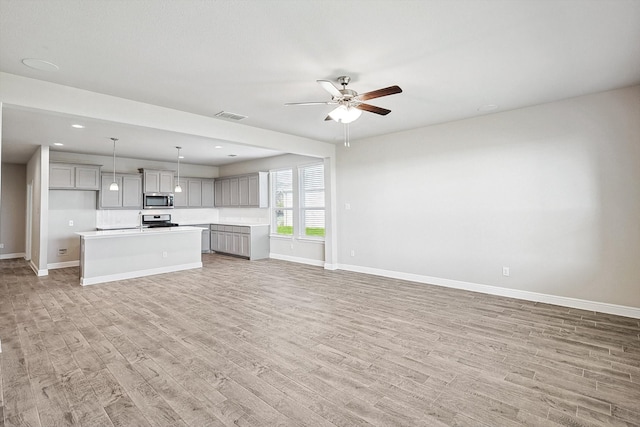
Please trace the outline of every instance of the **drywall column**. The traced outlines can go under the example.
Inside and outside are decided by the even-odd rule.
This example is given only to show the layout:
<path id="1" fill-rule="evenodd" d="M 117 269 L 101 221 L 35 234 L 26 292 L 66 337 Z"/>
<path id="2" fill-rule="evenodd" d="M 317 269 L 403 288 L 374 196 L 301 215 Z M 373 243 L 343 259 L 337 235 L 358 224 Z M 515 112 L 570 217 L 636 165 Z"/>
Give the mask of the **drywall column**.
<path id="1" fill-rule="evenodd" d="M 324 158 L 325 182 L 325 257 L 324 268 L 330 270 L 338 269 L 337 229 L 337 212 L 336 205 L 337 201 L 336 194 L 336 170 L 335 161 L 332 161 L 332 158 Z"/>

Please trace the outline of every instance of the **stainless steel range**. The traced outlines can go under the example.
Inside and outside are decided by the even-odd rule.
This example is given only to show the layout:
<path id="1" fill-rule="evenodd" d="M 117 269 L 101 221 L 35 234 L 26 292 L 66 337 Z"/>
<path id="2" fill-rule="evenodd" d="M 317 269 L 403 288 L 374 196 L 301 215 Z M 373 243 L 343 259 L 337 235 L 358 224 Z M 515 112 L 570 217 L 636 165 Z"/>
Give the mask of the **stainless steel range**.
<path id="1" fill-rule="evenodd" d="M 142 226 L 145 226 L 149 228 L 168 227 L 175 227 L 179 226 L 179 224 L 171 222 L 171 214 L 159 214 L 157 215 L 142 215 Z"/>

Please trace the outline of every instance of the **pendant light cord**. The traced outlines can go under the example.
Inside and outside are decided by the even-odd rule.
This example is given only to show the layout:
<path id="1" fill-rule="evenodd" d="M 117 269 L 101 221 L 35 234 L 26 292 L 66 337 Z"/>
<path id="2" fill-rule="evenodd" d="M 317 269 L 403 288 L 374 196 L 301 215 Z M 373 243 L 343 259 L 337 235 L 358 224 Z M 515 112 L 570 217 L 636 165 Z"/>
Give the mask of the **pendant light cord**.
<path id="1" fill-rule="evenodd" d="M 111 138 L 113 142 L 113 180 L 112 185 L 115 184 L 117 184 L 116 179 L 116 141 L 118 141 L 118 138 Z"/>

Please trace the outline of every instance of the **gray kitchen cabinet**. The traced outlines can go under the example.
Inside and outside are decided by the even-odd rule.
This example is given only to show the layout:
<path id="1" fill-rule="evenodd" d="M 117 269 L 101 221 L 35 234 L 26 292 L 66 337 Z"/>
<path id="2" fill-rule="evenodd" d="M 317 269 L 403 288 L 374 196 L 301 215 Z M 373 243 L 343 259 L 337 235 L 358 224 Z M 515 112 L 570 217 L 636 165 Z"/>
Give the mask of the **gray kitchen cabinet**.
<path id="1" fill-rule="evenodd" d="M 49 188 L 66 189 L 73 189 L 75 185 L 75 169 L 73 165 L 63 164 L 58 164 L 50 163 L 49 172 Z"/>
<path id="2" fill-rule="evenodd" d="M 199 178 L 193 178 L 183 177 L 185 178 L 180 178 L 179 183 L 183 191 L 179 193 L 174 193 L 174 206 L 177 208 L 191 208 L 214 207 L 214 183 L 213 179 Z"/>
<path id="3" fill-rule="evenodd" d="M 222 181 L 218 179 L 214 180 L 214 206 L 217 207 L 221 207 L 222 205 Z"/>
<path id="4" fill-rule="evenodd" d="M 249 207 L 249 176 L 242 176 L 238 178 L 238 204 L 242 207 Z"/>
<path id="5" fill-rule="evenodd" d="M 92 190 L 99 190 L 100 186 L 100 172 L 101 166 L 91 165 L 75 165 L 75 189 Z"/>
<path id="6" fill-rule="evenodd" d="M 134 174 L 116 174 L 116 181 L 120 190 L 116 191 L 108 190 L 113 180 L 113 174 L 106 173 L 101 175 L 101 186 L 98 201 L 98 209 L 142 209 L 142 176 Z"/>
<path id="7" fill-rule="evenodd" d="M 202 207 L 202 179 L 188 179 L 186 188 L 187 192 L 187 203 L 189 207 Z"/>
<path id="8" fill-rule="evenodd" d="M 210 247 L 212 251 L 244 257 L 251 260 L 268 258 L 270 249 L 269 236 L 269 225 L 264 224 L 248 226 L 241 225 L 211 224 Z"/>
<path id="9" fill-rule="evenodd" d="M 179 208 L 188 207 L 188 182 L 187 178 L 181 178 L 176 182 L 178 182 L 182 190 L 181 192 L 174 192 L 174 207 Z"/>
<path id="10" fill-rule="evenodd" d="M 113 209 L 122 208 L 122 191 L 110 191 L 109 188 L 113 180 L 113 174 L 103 174 L 101 178 L 101 185 L 99 201 L 98 209 Z M 122 176 L 116 175 L 116 181 L 120 190 L 123 188 L 122 183 Z"/>
<path id="11" fill-rule="evenodd" d="M 89 190 L 100 190 L 100 165 L 81 165 L 62 163 L 50 163 L 49 168 L 49 189 L 66 189 Z"/>
<path id="12" fill-rule="evenodd" d="M 222 179 L 221 192 L 222 196 L 221 201 L 221 206 L 223 207 L 227 207 L 231 206 L 231 198 L 230 181 L 227 179 L 223 180 Z"/>
<path id="13" fill-rule="evenodd" d="M 266 172 L 259 172 L 258 174 L 249 176 L 248 179 L 248 206 L 259 207 L 268 207 L 268 177 Z"/>
<path id="14" fill-rule="evenodd" d="M 122 175 L 122 185 L 121 189 L 122 195 L 122 208 L 131 208 L 138 209 L 142 208 L 142 175 Z"/>
<path id="15" fill-rule="evenodd" d="M 239 206 L 239 185 L 238 178 L 230 178 L 229 180 L 230 202 L 229 206 Z"/>
<path id="16" fill-rule="evenodd" d="M 215 188 L 216 192 L 214 201 L 216 207 L 231 207 L 264 208 L 268 207 L 268 172 L 259 172 L 255 173 L 229 177 L 215 178 Z"/>
<path id="17" fill-rule="evenodd" d="M 162 170 L 140 169 L 144 176 L 144 193 L 173 193 L 175 188 L 174 175 L 174 171 Z"/>
<path id="18" fill-rule="evenodd" d="M 214 206 L 215 191 L 214 188 L 214 179 L 202 179 L 202 196 L 201 200 L 203 208 L 213 208 Z"/>

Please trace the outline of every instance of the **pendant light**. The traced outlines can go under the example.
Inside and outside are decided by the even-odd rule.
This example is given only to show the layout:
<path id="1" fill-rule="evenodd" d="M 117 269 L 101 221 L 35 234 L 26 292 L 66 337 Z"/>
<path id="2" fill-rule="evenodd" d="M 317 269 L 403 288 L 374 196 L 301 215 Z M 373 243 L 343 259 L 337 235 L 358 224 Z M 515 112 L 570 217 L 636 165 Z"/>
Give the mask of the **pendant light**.
<path id="1" fill-rule="evenodd" d="M 179 193 L 183 191 L 180 185 L 180 151 L 182 147 L 176 146 L 177 150 L 178 150 L 177 167 L 177 175 L 176 184 L 174 190 L 175 193 Z"/>
<path id="2" fill-rule="evenodd" d="M 115 164 L 116 158 L 115 150 L 116 142 L 118 138 L 111 137 L 113 138 L 109 138 L 113 141 L 113 181 L 110 185 L 109 190 L 112 191 L 118 191 L 119 189 L 118 182 L 117 184 L 115 173 L 116 175 L 116 168 L 115 170 L 116 162 Z"/>

